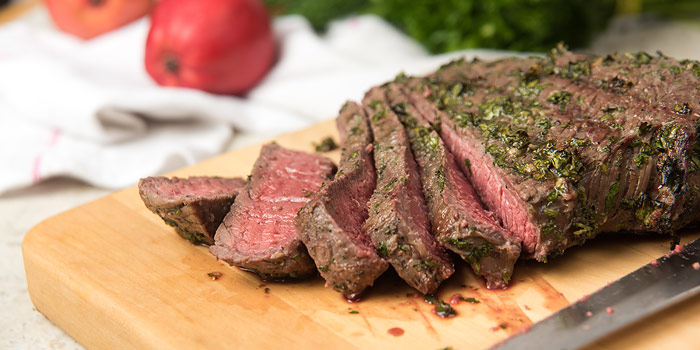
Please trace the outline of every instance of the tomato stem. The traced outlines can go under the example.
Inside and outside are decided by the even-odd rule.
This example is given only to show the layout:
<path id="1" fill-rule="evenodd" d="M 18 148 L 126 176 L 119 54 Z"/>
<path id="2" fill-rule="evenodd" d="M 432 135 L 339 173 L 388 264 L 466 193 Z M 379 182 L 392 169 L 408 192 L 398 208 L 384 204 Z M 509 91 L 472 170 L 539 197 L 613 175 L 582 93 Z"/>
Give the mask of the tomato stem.
<path id="1" fill-rule="evenodd" d="M 174 56 L 170 55 L 168 55 L 165 59 L 164 63 L 165 65 L 166 70 L 171 73 L 177 75 L 179 71 L 179 62 Z"/>

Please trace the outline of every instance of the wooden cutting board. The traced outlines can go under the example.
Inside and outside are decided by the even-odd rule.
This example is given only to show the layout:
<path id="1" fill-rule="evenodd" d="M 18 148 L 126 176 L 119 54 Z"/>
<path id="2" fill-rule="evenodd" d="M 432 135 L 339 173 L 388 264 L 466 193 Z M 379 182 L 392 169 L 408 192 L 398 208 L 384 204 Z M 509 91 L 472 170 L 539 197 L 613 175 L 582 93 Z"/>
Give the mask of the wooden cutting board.
<path id="1" fill-rule="evenodd" d="M 143 205 L 134 186 L 48 219 L 27 233 L 22 246 L 29 293 L 36 308 L 86 347 L 96 349 L 251 349 L 262 348 L 305 349 L 326 348 L 467 349 L 485 348 L 536 322 L 667 252 L 669 241 L 667 237 L 639 237 L 608 235 L 567 251 L 565 255 L 544 264 L 525 260 L 517 264 L 511 288 L 501 291 L 486 290 L 461 260 L 457 262 L 457 273 L 442 286 L 437 296 L 446 301 L 458 293 L 465 298 L 475 298 L 479 303 L 461 302 L 454 306 L 458 316 L 447 320 L 432 313 L 433 308 L 389 270 L 359 303 L 349 303 L 317 278 L 292 284 L 264 283 L 253 275 L 216 261 L 206 248 L 189 244 Z M 643 321 L 596 344 L 595 349 L 658 349 L 699 348 L 700 298 L 696 297 Z M 181 176 L 200 175 L 246 176 L 261 149 L 259 145 L 225 154 L 172 174 Z M 312 143 L 330 135 L 337 139 L 334 123 L 330 121 L 300 132 L 277 138 L 278 143 L 289 148 L 312 151 Z M 698 230 L 683 233 L 683 244 L 700 236 Z M 207 275 L 219 271 L 222 276 L 215 281 Z M 336 151 L 328 155 L 337 160 L 340 152 Z"/>

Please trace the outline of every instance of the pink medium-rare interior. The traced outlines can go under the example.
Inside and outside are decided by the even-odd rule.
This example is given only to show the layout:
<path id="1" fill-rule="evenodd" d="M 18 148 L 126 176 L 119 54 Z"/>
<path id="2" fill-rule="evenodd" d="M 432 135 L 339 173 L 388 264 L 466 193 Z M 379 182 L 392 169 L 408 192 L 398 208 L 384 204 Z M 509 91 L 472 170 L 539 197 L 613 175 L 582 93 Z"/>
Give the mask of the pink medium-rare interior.
<path id="1" fill-rule="evenodd" d="M 186 196 L 204 196 L 213 195 L 221 193 L 237 193 L 243 185 L 242 179 L 226 179 L 202 177 L 193 177 L 188 179 L 178 178 L 173 178 L 168 181 L 159 182 L 157 190 L 160 194 L 169 198 L 180 198 Z"/>
<path id="2" fill-rule="evenodd" d="M 360 169 L 363 173 L 353 178 L 359 180 L 355 183 L 351 182 L 349 178 L 343 178 L 331 184 L 328 190 L 328 196 L 329 200 L 326 204 L 326 208 L 339 227 L 350 234 L 348 235 L 355 244 L 368 248 L 375 249 L 371 240 L 364 230 L 363 225 L 368 216 L 367 202 L 372 194 L 375 187 L 374 168 L 368 161 L 365 165 L 369 169 Z"/>
<path id="3" fill-rule="evenodd" d="M 464 174 L 466 174 L 482 203 L 501 220 L 501 224 L 506 230 L 522 239 L 524 250 L 529 253 L 534 253 L 539 237 L 539 230 L 533 223 L 528 214 L 527 203 L 521 200 L 515 192 L 507 189 L 507 184 L 502 182 L 502 177 L 496 176 L 497 167 L 485 152 L 484 147 L 472 138 L 457 132 L 454 128 L 451 120 L 444 113 L 441 119 L 445 125 L 440 129 L 440 136 L 451 152 Z M 435 117 L 438 112 L 433 104 L 428 103 L 423 97 L 416 93 L 409 93 L 410 100 L 423 116 L 431 122 L 435 122 Z M 469 165 L 464 162 L 469 159 Z"/>
<path id="4" fill-rule="evenodd" d="M 447 183 L 454 184 L 455 187 L 451 194 L 455 196 L 458 202 L 472 218 L 478 220 L 481 225 L 491 225 L 493 230 L 502 230 L 497 220 L 493 214 L 485 210 L 481 203 L 481 201 L 471 185 L 469 183 L 465 176 L 455 162 L 454 154 L 447 152 L 447 167 L 446 176 L 448 180 Z"/>
<path id="5" fill-rule="evenodd" d="M 236 232 L 232 232 L 232 244 L 238 247 L 242 251 L 263 251 L 272 246 L 280 246 L 289 241 L 297 239 L 297 235 L 294 220 L 299 209 L 305 205 L 320 188 L 329 170 L 327 165 L 322 164 L 321 158 L 315 155 L 301 153 L 279 148 L 268 160 L 267 167 L 257 172 L 258 179 L 253 179 L 254 183 L 244 201 L 236 201 L 236 214 L 233 222 L 228 225 Z"/>
<path id="6" fill-rule="evenodd" d="M 286 201 L 307 203 L 310 199 L 309 192 L 314 193 L 319 189 L 327 172 L 323 170 L 317 157 L 310 158 L 295 156 L 297 157 L 279 157 L 270 162 L 270 167 L 265 170 L 265 179 L 259 179 L 260 183 L 251 190 L 251 197 L 256 200 L 274 202 L 286 202 Z"/>
<path id="7" fill-rule="evenodd" d="M 412 159 L 406 159 L 406 168 L 407 172 L 406 177 L 405 196 L 403 196 L 403 200 L 408 208 L 408 212 L 411 217 L 411 224 L 416 225 L 415 230 L 427 248 L 434 252 L 442 250 L 435 244 L 431 244 L 434 240 L 431 233 L 431 228 L 419 173 L 417 163 Z"/>
<path id="8" fill-rule="evenodd" d="M 277 247 L 282 246 L 287 242 L 296 238 L 296 231 L 293 221 L 297 212 L 306 202 L 281 202 L 273 203 L 253 200 L 253 201 L 248 200 L 245 206 L 239 208 L 238 215 L 235 216 L 233 222 L 229 223 L 238 232 L 232 232 L 233 236 L 232 243 L 240 251 L 257 252 L 262 251 L 266 251 L 271 247 Z"/>
<path id="9" fill-rule="evenodd" d="M 505 229 L 520 237 L 523 241 L 523 245 L 526 251 L 531 253 L 535 251 L 539 234 L 537 227 L 533 225 L 527 209 L 516 193 L 507 189 L 507 184 L 503 183 L 502 179 L 493 173 L 497 170 L 483 150 L 483 146 L 466 138 L 450 128 L 443 128 L 442 137 L 454 155 L 463 172 L 470 175 L 469 179 L 485 206 L 497 216 Z M 469 166 L 465 163 L 465 159 L 469 159 Z"/>

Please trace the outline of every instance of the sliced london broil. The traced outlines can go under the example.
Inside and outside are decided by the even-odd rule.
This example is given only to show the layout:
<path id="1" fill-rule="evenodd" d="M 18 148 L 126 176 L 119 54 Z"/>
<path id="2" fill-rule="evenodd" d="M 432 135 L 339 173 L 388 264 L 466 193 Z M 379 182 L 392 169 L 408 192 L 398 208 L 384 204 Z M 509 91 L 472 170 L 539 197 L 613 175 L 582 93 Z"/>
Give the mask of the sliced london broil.
<path id="1" fill-rule="evenodd" d="M 387 269 L 388 263 L 379 256 L 375 247 L 363 227 L 364 223 L 368 216 L 367 203 L 375 188 L 376 178 L 372 152 L 372 136 L 365 110 L 355 103 L 347 103 L 336 120 L 342 143 L 342 153 L 338 172 L 333 180 L 312 196 L 312 200 L 299 212 L 295 221 L 299 234 L 327 285 L 332 287 L 349 299 L 357 299 L 366 288 L 373 285 L 374 281 Z"/>
<path id="2" fill-rule="evenodd" d="M 200 244 L 209 245 L 214 243 L 214 234 L 233 203 L 235 198 L 244 186 L 245 180 L 238 178 L 204 177 L 196 177 L 184 178 L 148 177 L 140 180 L 138 186 L 140 196 L 147 208 L 162 218 L 169 225 L 175 227 L 177 233 L 194 244 Z"/>
<path id="3" fill-rule="evenodd" d="M 309 275 L 315 271 L 315 267 L 305 248 L 299 239 L 293 221 L 298 212 L 310 199 L 310 194 L 319 190 L 324 182 L 328 182 L 334 174 L 335 166 L 329 159 L 317 155 L 285 149 L 271 142 L 263 147 L 252 171 L 249 182 L 236 199 L 232 209 L 225 217 L 215 236 L 215 244 L 210 247 L 212 254 L 230 264 L 256 273 L 265 279 L 279 279 L 301 277 Z"/>
<path id="4" fill-rule="evenodd" d="M 407 137 L 399 120 L 386 104 L 382 86 L 369 91 L 362 102 L 371 109 L 370 122 L 375 141 L 374 148 L 374 157 L 377 176 L 377 185 L 369 203 L 369 217 L 365 224 L 365 228 L 370 236 L 380 255 L 389 261 L 402 279 L 422 293 L 433 293 L 442 281 L 448 278 L 454 271 L 453 263 L 447 253 L 438 243 L 432 235 L 418 170 Z"/>
<path id="5" fill-rule="evenodd" d="M 505 288 L 512 276 L 514 264 L 520 253 L 521 240 L 504 230 L 492 214 L 484 209 L 478 197 L 440 138 L 438 134 L 428 122 L 422 119 L 417 111 L 408 101 L 401 91 L 400 87 L 393 85 L 388 89 L 389 103 L 393 112 L 397 115 L 403 124 L 419 169 L 433 234 L 443 246 L 458 254 L 469 263 L 476 274 L 485 277 L 487 288 Z"/>
<path id="6" fill-rule="evenodd" d="M 700 80 L 700 63 L 641 53 L 601 57 L 572 53 L 556 48 L 548 57 L 513 58 L 490 62 L 456 61 L 442 67 L 433 75 L 425 78 L 403 78 L 400 83 L 408 89 L 411 102 L 427 120 L 441 123 L 440 134 L 470 180 L 486 207 L 496 214 L 505 228 L 523 239 L 523 253 L 545 262 L 548 255 L 559 255 L 569 246 L 580 244 L 601 232 L 624 230 L 669 233 L 697 219 L 700 200 L 700 140 L 697 136 L 700 105 L 696 90 Z"/>

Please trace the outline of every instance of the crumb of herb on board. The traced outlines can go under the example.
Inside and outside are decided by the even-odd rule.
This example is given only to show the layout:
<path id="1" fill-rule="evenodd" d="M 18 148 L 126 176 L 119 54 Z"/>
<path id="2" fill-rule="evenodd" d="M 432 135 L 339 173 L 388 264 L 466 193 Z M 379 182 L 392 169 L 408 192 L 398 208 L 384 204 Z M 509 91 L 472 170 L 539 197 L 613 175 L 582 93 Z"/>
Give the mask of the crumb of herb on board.
<path id="1" fill-rule="evenodd" d="M 355 310 L 351 310 L 350 312 L 349 310 L 349 314 L 359 314 L 359 311 Z"/>
<path id="2" fill-rule="evenodd" d="M 329 152 L 338 148 L 338 146 L 334 139 L 329 136 L 329 137 L 324 138 L 320 143 L 313 143 L 314 148 L 316 152 Z"/>
<path id="3" fill-rule="evenodd" d="M 438 302 L 438 300 L 436 296 L 431 294 L 425 294 L 424 298 L 424 302 L 428 303 L 429 304 L 434 304 Z"/>
<path id="4" fill-rule="evenodd" d="M 460 296 L 460 300 L 463 301 L 474 304 L 477 304 L 481 302 L 477 299 L 472 297 L 465 298 L 461 298 Z"/>
<path id="5" fill-rule="evenodd" d="M 215 281 L 220 278 L 223 274 L 220 272 L 209 272 L 211 273 L 207 273 L 207 276 L 211 278 L 214 282 Z"/>
<path id="6" fill-rule="evenodd" d="M 440 301 L 435 305 L 435 311 L 436 315 L 437 315 L 444 318 L 448 318 L 453 317 L 456 315 L 456 311 L 450 306 L 450 304 L 442 300 L 438 300 Z"/>

